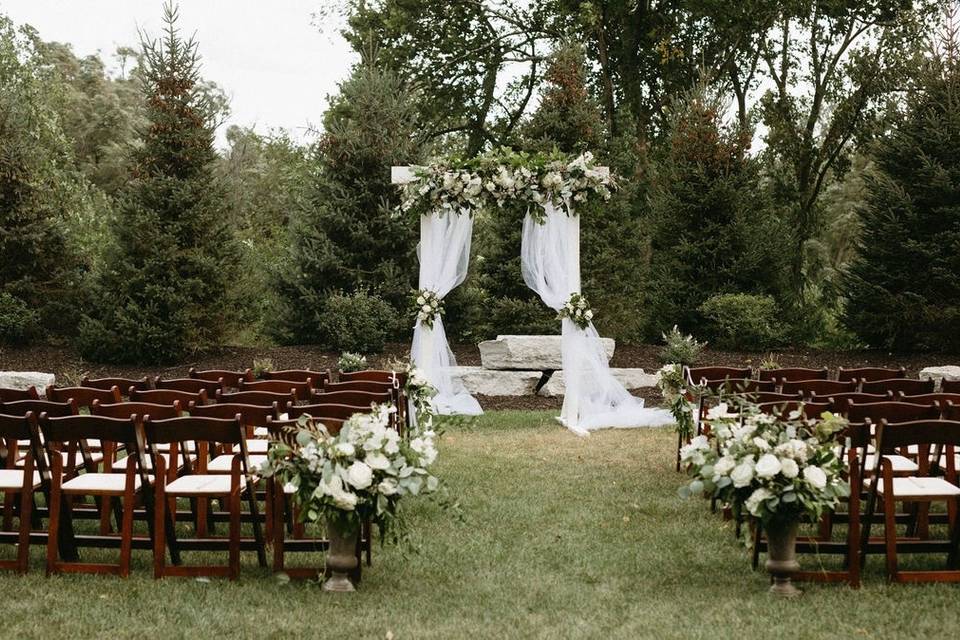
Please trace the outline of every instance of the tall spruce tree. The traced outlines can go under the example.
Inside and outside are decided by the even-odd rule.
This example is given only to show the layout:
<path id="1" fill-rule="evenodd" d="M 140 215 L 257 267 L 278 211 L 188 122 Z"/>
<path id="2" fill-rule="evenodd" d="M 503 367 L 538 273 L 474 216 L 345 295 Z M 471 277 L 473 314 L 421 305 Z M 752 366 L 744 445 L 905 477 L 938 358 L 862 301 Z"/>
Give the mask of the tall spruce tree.
<path id="1" fill-rule="evenodd" d="M 279 275 L 278 290 L 282 301 L 276 337 L 286 342 L 331 343 L 337 336 L 328 336 L 321 326 L 327 301 L 334 292 L 370 291 L 382 297 L 397 310 L 405 310 L 417 273 L 416 250 L 418 227 L 407 218 L 394 217 L 400 191 L 391 183 L 390 166 L 414 164 L 421 159 L 417 108 L 410 89 L 400 77 L 378 65 L 373 54 L 368 54 L 341 86 L 324 117 L 324 133 L 314 147 L 315 178 L 307 206 L 291 214 L 289 262 Z"/>
<path id="2" fill-rule="evenodd" d="M 788 229 L 774 213 L 760 180 L 758 161 L 748 156 L 750 133 L 721 124 L 722 103 L 703 86 L 688 93 L 671 115 L 671 130 L 654 166 L 650 196 L 652 245 L 651 283 L 648 291 L 651 322 L 649 333 L 651 339 L 676 324 L 686 331 L 700 331 L 706 324 L 698 309 L 708 298 L 716 294 L 739 293 L 780 295 L 785 287 Z"/>
<path id="3" fill-rule="evenodd" d="M 224 292 L 229 276 L 232 248 L 224 213 L 225 194 L 216 176 L 212 108 L 202 87 L 196 41 L 182 38 L 177 27 L 178 10 L 170 3 L 164 6 L 164 34 L 160 40 L 142 38 L 143 62 L 141 70 L 146 98 L 146 128 L 141 132 L 142 144 L 133 154 L 130 179 L 119 199 L 119 215 L 114 225 L 115 242 L 107 254 L 93 307 L 81 327 L 81 347 L 85 357 L 103 361 L 166 362 L 218 344 L 225 322 Z"/>
<path id="4" fill-rule="evenodd" d="M 845 325 L 871 347 L 899 350 L 925 349 L 960 353 L 960 61 L 954 24 L 948 25 L 946 44 L 921 77 L 920 85 L 909 97 L 905 112 L 893 130 L 877 142 L 874 155 L 875 171 L 866 177 L 867 198 L 862 213 L 861 251 L 841 281 L 846 295 Z"/>

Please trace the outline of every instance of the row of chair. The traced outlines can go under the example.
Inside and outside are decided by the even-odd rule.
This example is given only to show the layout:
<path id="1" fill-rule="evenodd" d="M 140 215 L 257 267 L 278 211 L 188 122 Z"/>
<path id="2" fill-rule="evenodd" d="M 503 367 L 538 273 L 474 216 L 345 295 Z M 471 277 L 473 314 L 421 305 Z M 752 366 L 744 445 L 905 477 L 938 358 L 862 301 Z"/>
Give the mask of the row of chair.
<path id="1" fill-rule="evenodd" d="M 365 402 L 357 405 L 331 403 L 300 406 L 284 395 L 285 405 L 270 397 L 270 404 L 203 403 L 203 388 L 184 406 L 179 397 L 140 396 L 151 391 L 190 393 L 174 389 L 128 390 L 129 402 L 115 402 L 119 388 L 115 384 L 108 390 L 76 386 L 66 401 L 26 399 L 0 403 L 0 414 L 9 432 L 0 434 L 7 447 L 0 487 L 6 494 L 2 540 L 19 542 L 23 536 L 36 543 L 42 535 L 36 530 L 42 510 L 33 509 L 33 498 L 38 491 L 48 498 L 47 572 L 87 570 L 76 564 L 78 539 L 82 546 L 119 546 L 122 552 L 119 566 L 93 565 L 88 570 L 128 574 L 130 549 L 153 546 L 155 575 L 201 575 L 206 567 L 181 567 L 180 550 L 225 548 L 231 556 L 227 567 L 209 568 L 212 575 L 237 576 L 240 549 L 256 550 L 262 566 L 265 562 L 263 540 L 274 542 L 274 570 L 284 570 L 284 551 L 323 550 L 325 540 L 304 538 L 304 526 L 293 522 L 288 488 L 268 486 L 258 493 L 255 471 L 265 458 L 270 431 L 295 428 L 296 416 L 309 413 L 335 432 L 348 416 L 371 408 L 367 396 L 346 398 L 343 391 L 331 392 L 333 399 Z M 75 536 L 74 516 L 100 518 L 100 536 Z M 393 372 L 359 372 L 358 382 L 378 382 L 402 389 Z M 180 519 L 193 520 L 197 536 L 194 540 L 177 540 L 173 524 Z M 147 520 L 150 540 L 134 539 L 129 525 L 135 512 Z M 210 539 L 208 530 L 216 519 L 231 523 L 227 540 Z M 254 537 L 248 540 L 239 540 L 239 519 L 254 523 Z M 205 508 L 214 496 L 228 504 L 227 514 L 214 513 Z M 98 502 L 94 510 L 76 500 L 89 490 Z M 191 511 L 177 512 L 175 497 L 189 497 Z M 116 516 L 120 536 L 108 536 L 111 512 Z M 11 540 L 12 512 L 18 510 L 20 529 Z M 370 563 L 369 525 L 364 527 L 364 548 Z M 25 546 L 20 545 L 16 569 L 24 570 Z M 51 388 L 47 397 L 60 398 L 63 389 Z M 248 513 L 240 515 L 241 496 L 247 499 Z M 285 528 L 293 531 L 295 539 L 284 544 Z M 166 566 L 164 547 L 169 549 L 173 566 Z M 257 513 L 257 500 L 262 498 L 266 514 Z M 316 575 L 316 568 L 300 569 L 301 575 Z M 331 397 L 318 394 L 310 396 L 326 401 Z M 258 529 L 265 522 L 266 538 Z M 23 504 L 29 491 L 31 506 Z M 78 415 L 81 406 L 90 416 Z M 10 499 L 20 493 L 19 504 Z"/>

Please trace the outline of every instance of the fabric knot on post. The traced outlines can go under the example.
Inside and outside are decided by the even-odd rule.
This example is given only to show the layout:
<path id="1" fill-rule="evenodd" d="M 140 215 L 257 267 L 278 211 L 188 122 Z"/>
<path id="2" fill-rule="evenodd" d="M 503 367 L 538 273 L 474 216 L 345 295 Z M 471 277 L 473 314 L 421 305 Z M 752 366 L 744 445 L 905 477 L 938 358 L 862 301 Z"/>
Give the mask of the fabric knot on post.
<path id="1" fill-rule="evenodd" d="M 594 315 L 586 298 L 580 293 L 573 293 L 558 313 L 558 318 L 562 320 L 566 318 L 570 319 L 579 329 L 586 329 L 590 324 Z"/>
<path id="2" fill-rule="evenodd" d="M 443 301 L 436 291 L 428 289 L 422 289 L 414 292 L 414 307 L 418 322 L 428 328 L 432 329 L 436 317 L 441 316 L 444 312 Z"/>

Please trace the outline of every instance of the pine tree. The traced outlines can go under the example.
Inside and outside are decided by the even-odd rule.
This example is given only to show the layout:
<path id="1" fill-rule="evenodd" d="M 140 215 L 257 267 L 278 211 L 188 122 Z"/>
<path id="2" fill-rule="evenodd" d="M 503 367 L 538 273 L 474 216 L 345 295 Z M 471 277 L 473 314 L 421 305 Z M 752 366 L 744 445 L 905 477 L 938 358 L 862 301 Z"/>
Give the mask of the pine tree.
<path id="1" fill-rule="evenodd" d="M 142 144 L 133 154 L 130 181 L 121 195 L 114 244 L 106 257 L 106 265 L 100 277 L 95 305 L 81 327 L 81 347 L 85 356 L 98 361 L 170 362 L 189 354 L 218 344 L 225 322 L 224 293 L 231 266 L 232 244 L 225 222 L 224 208 L 225 194 L 214 172 L 216 158 L 211 106 L 202 90 L 196 41 L 182 39 L 177 28 L 177 9 L 171 3 L 164 6 L 165 31 L 161 41 L 143 39 L 143 74 L 147 127 L 141 132 Z"/>
<path id="2" fill-rule="evenodd" d="M 356 293 L 370 291 L 388 301 L 396 311 L 406 312 L 411 288 L 416 284 L 417 268 L 416 251 L 418 228 L 410 219 L 394 217 L 400 191 L 391 183 L 390 166 L 414 164 L 421 158 L 417 109 L 411 91 L 400 77 L 378 65 L 372 53 L 356 66 L 335 97 L 324 117 L 324 132 L 313 150 L 316 176 L 307 206 L 291 215 L 288 265 L 279 276 L 278 288 L 282 301 L 277 337 L 288 342 L 331 343 L 321 326 L 326 302 L 334 292 Z"/>
<path id="3" fill-rule="evenodd" d="M 705 321 L 698 309 L 712 295 L 732 293 L 769 294 L 777 297 L 784 289 L 787 230 L 774 214 L 761 184 L 758 163 L 747 154 L 750 137 L 748 132 L 725 128 L 720 122 L 721 102 L 701 86 L 688 94 L 671 115 L 671 129 L 655 164 L 650 197 L 652 244 L 651 280 L 648 294 L 651 322 L 649 335 L 652 339 L 675 324 L 685 331 L 698 332 L 704 328 Z"/>
<path id="4" fill-rule="evenodd" d="M 859 253 L 843 279 L 846 300 L 845 325 L 871 347 L 898 350 L 926 349 L 950 352 L 960 351 L 960 67 L 954 21 L 949 20 L 941 48 L 921 79 L 921 85 L 910 95 L 905 112 L 894 129 L 875 146 L 875 171 L 866 178 L 867 200 L 861 213 L 863 228 Z"/>

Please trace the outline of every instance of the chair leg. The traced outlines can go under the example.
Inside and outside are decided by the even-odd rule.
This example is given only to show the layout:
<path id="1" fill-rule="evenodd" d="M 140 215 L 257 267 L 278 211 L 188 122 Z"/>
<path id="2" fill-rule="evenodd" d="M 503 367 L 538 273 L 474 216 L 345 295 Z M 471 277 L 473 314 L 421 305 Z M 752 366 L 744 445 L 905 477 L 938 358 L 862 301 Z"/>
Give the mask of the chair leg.
<path id="1" fill-rule="evenodd" d="M 154 578 L 159 579 L 164 576 L 165 570 L 166 525 L 167 521 L 166 512 L 166 500 L 164 482 L 158 475 L 155 479 L 154 494 L 154 522 L 153 526 L 154 536 Z"/>
<path id="2" fill-rule="evenodd" d="M 265 544 L 261 526 L 255 493 L 255 489 L 252 484 L 248 484 L 247 488 L 248 500 L 252 523 L 255 543 L 257 543 L 257 554 L 259 566 L 264 568 L 268 566 L 266 557 Z M 239 509 L 239 501 L 238 503 L 238 511 Z"/>
<path id="3" fill-rule="evenodd" d="M 897 559 L 896 540 L 897 536 L 895 514 L 896 503 L 892 492 L 885 492 L 884 497 L 885 535 L 886 549 L 887 580 L 892 582 L 897 580 L 898 566 Z M 892 487 L 892 482 L 886 484 L 887 487 Z"/>
<path id="4" fill-rule="evenodd" d="M 19 573 L 26 574 L 28 570 L 30 543 L 31 521 L 33 501 L 33 496 L 31 491 L 25 490 L 20 494 L 21 502 L 19 520 L 19 534 L 17 556 L 17 569 Z"/>
<path id="5" fill-rule="evenodd" d="M 273 548 L 273 572 L 280 572 L 284 570 L 284 543 L 285 533 L 284 518 L 286 502 L 283 488 L 280 483 L 274 481 L 274 490 L 271 498 L 274 502 L 273 513 L 274 522 L 273 527 L 273 536 L 272 540 Z"/>
<path id="6" fill-rule="evenodd" d="M 754 519 L 754 526 L 753 545 L 752 554 L 752 560 L 751 562 L 753 570 L 757 570 L 759 566 L 760 552 L 760 548 L 762 540 L 762 522 L 758 519 Z"/>
<path id="7" fill-rule="evenodd" d="M 132 486 L 128 484 L 123 497 L 120 558 L 119 567 L 119 575 L 124 578 L 129 576 L 132 545 L 134 506 L 135 495 Z"/>
<path id="8" fill-rule="evenodd" d="M 61 513 L 61 474 L 57 473 L 59 465 L 55 464 L 55 468 L 51 482 L 48 524 L 48 533 L 46 561 L 46 575 L 49 576 L 57 570 L 58 548 Z"/>
<path id="9" fill-rule="evenodd" d="M 229 574 L 230 580 L 235 580 L 239 578 L 240 560 L 240 490 L 238 485 L 231 493 L 229 497 L 230 521 L 229 530 Z"/>

